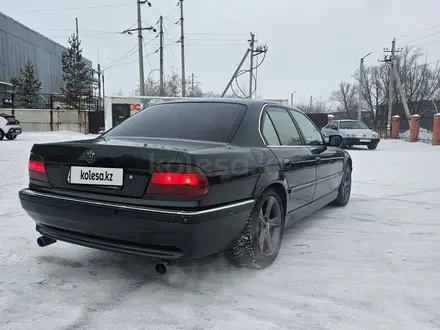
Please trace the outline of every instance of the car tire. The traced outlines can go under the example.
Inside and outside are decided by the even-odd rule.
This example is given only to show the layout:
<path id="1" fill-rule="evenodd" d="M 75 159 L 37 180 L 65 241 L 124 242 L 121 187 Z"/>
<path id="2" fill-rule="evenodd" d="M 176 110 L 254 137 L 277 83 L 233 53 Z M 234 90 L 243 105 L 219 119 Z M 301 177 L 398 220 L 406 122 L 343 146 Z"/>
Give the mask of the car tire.
<path id="1" fill-rule="evenodd" d="M 0 129 L 0 140 L 4 140 L 3 139 L 5 135 L 4 132 Z"/>
<path id="2" fill-rule="evenodd" d="M 374 142 L 367 145 L 367 146 L 369 150 L 374 150 L 376 149 L 378 144 Z"/>
<path id="3" fill-rule="evenodd" d="M 244 229 L 233 248 L 228 253 L 232 262 L 243 267 L 263 269 L 271 265 L 277 257 L 282 243 L 285 220 L 285 212 L 281 197 L 274 189 L 268 189 L 261 194 L 255 203 Z"/>
<path id="4" fill-rule="evenodd" d="M 350 164 L 347 164 L 345 167 L 343 177 L 341 181 L 341 183 L 338 189 L 338 195 L 336 199 L 332 202 L 329 204 L 334 206 L 343 207 L 347 205 L 349 201 L 351 193 L 352 172 L 352 168 Z"/>
<path id="5" fill-rule="evenodd" d="M 8 140 L 13 140 L 17 138 L 17 135 L 5 135 Z"/>

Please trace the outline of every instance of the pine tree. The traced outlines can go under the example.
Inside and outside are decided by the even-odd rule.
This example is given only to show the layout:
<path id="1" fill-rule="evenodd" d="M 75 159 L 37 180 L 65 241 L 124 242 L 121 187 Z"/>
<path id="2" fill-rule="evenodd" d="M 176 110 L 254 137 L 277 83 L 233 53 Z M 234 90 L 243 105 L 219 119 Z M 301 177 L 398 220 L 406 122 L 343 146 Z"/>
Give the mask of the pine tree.
<path id="1" fill-rule="evenodd" d="M 37 102 L 42 85 L 41 81 L 38 78 L 33 64 L 29 59 L 25 63 L 24 68 L 20 68 L 20 75 L 17 79 L 13 79 L 13 86 L 16 91 L 19 95 L 20 99 L 22 100 L 26 107 L 28 107 Z"/>
<path id="2" fill-rule="evenodd" d="M 68 40 L 70 46 L 68 47 L 67 51 L 63 52 L 62 57 L 63 80 L 64 84 L 62 91 L 66 98 L 66 103 L 71 106 L 79 106 L 81 97 L 86 96 L 91 96 L 92 92 L 92 76 L 82 56 L 82 48 L 80 47 L 81 43 L 74 33 Z"/>

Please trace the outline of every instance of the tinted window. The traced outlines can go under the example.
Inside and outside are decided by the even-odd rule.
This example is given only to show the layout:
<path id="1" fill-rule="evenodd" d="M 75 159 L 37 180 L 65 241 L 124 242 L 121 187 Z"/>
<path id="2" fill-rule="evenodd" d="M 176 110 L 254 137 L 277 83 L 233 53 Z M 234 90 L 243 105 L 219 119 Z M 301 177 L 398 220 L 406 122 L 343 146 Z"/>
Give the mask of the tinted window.
<path id="1" fill-rule="evenodd" d="M 238 104 L 215 102 L 196 102 L 166 103 L 166 102 L 146 108 L 135 115 L 127 119 L 104 135 L 107 137 L 147 137 L 181 139 L 223 142 L 230 142 L 236 131 L 247 108 L 246 106 Z"/>
<path id="2" fill-rule="evenodd" d="M 308 117 L 301 113 L 296 111 L 291 111 L 291 113 L 296 121 L 299 127 L 303 134 L 306 144 L 311 145 L 323 145 L 324 143 L 322 137 L 322 136 L 319 131 L 313 123 Z"/>
<path id="3" fill-rule="evenodd" d="M 263 118 L 262 131 L 263 137 L 265 138 L 267 145 L 280 145 L 280 142 L 272 122 L 266 113 L 265 113 Z"/>
<path id="4" fill-rule="evenodd" d="M 368 128 L 363 122 L 359 121 L 341 121 L 339 125 L 339 128 L 342 129 L 368 129 Z"/>
<path id="5" fill-rule="evenodd" d="M 301 145 L 303 144 L 299 133 L 295 125 L 286 109 L 280 108 L 268 108 L 266 111 L 274 126 L 282 145 Z"/>

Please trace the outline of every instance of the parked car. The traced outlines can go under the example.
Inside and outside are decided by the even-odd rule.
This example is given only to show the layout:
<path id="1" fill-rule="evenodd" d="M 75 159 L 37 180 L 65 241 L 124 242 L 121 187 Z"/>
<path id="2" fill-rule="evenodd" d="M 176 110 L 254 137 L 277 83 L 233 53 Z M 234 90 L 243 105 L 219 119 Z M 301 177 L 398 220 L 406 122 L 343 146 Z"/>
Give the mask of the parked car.
<path id="1" fill-rule="evenodd" d="M 285 228 L 327 205 L 345 206 L 349 201 L 351 189 L 352 160 L 347 152 L 341 149 L 342 136 L 332 134 L 326 144 L 319 130 L 305 114 L 298 110 L 280 104 L 257 100 L 200 99 L 200 100 L 166 102 L 152 106 L 130 117 L 120 124 L 94 139 L 66 142 L 34 144 L 29 157 L 29 187 L 18 192 L 22 207 L 36 223 L 36 229 L 42 236 L 37 239 L 38 246 L 46 246 L 58 240 L 99 249 L 142 255 L 157 260 L 156 271 L 162 274 L 177 261 L 186 261 L 224 251 L 238 265 L 259 268 L 268 267 L 278 256 Z"/>
<path id="2" fill-rule="evenodd" d="M 16 137 L 22 133 L 22 129 L 20 125 L 20 123 L 14 116 L 7 114 L 1 113 L 0 116 L 0 140 L 2 140 L 6 137 L 8 140 L 12 140 L 16 139 Z"/>
<path id="3" fill-rule="evenodd" d="M 360 145 L 367 146 L 371 150 L 375 150 L 377 146 L 380 141 L 380 137 L 378 133 L 369 128 L 366 124 L 359 120 L 332 120 L 329 124 L 322 128 L 322 134 L 326 137 L 337 134 L 343 136 L 343 146 L 350 147 Z"/>

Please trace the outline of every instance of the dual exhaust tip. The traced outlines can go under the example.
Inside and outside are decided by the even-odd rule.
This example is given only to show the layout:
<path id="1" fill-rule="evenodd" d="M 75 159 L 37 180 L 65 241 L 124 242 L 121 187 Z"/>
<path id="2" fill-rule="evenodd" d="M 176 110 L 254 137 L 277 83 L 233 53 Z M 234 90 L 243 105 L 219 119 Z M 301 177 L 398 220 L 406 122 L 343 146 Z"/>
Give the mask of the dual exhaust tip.
<path id="1" fill-rule="evenodd" d="M 155 266 L 155 270 L 158 274 L 162 275 L 166 274 L 171 267 L 175 266 L 175 263 L 170 261 L 159 261 Z M 37 242 L 38 246 L 43 247 L 53 244 L 57 242 L 57 240 L 51 238 L 46 236 L 40 236 L 37 240 Z"/>

